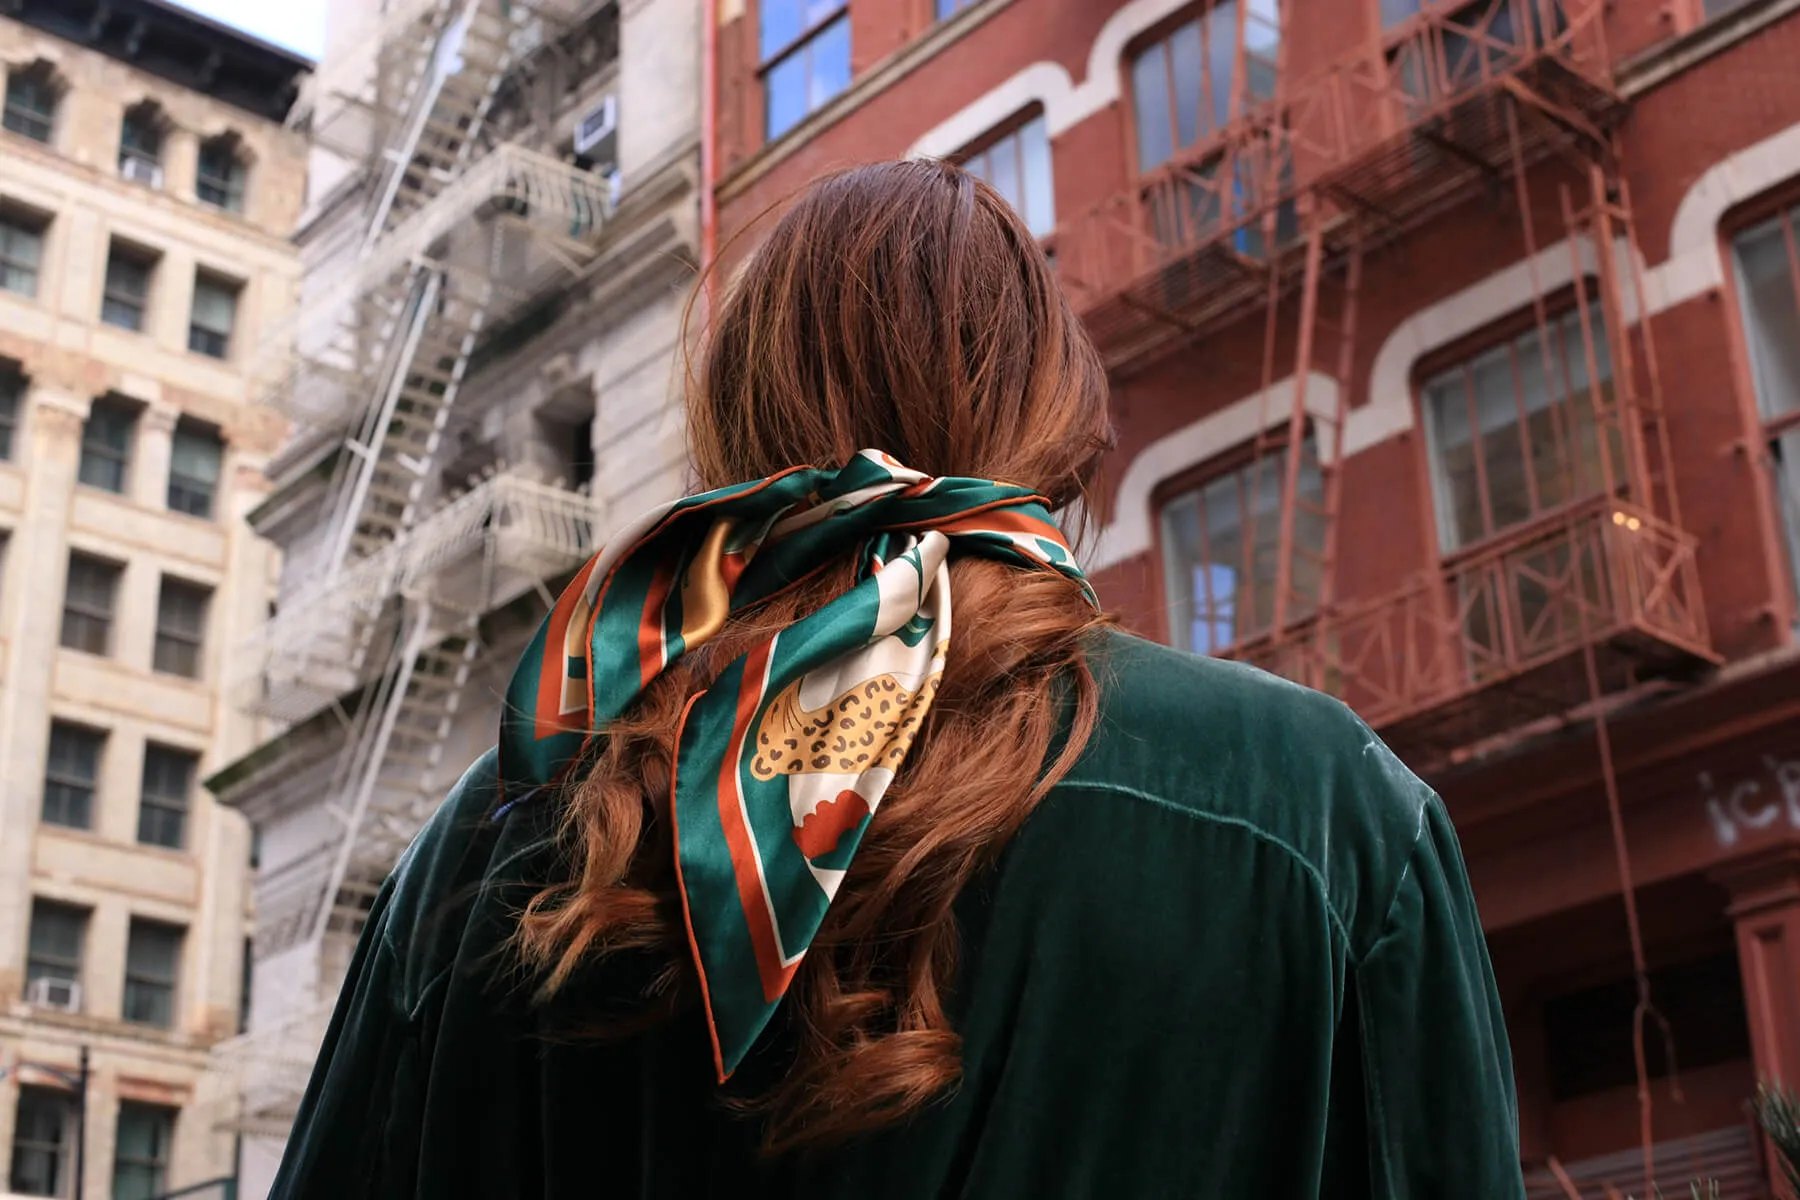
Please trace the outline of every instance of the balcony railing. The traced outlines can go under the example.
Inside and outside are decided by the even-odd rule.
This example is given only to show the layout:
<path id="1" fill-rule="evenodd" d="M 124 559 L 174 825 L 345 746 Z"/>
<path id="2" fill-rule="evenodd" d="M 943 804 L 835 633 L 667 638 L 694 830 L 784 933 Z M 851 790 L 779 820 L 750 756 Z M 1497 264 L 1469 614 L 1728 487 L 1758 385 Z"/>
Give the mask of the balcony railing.
<path id="1" fill-rule="evenodd" d="M 610 179 L 512 143 L 487 154 L 356 262 L 265 339 L 258 377 L 265 381 L 264 402 L 307 426 L 328 428 L 343 424 L 376 389 L 372 375 L 379 356 L 359 351 L 370 339 L 369 316 L 358 303 L 391 292 L 410 266 L 437 256 L 446 237 L 487 219 L 528 231 L 568 268 L 580 265 L 613 212 L 614 190 Z M 530 298 L 529 288 L 508 288 L 505 281 L 496 281 L 499 295 L 487 314 L 490 325 Z M 488 254 L 473 270 L 486 272 Z M 527 283 L 541 283 L 542 275 L 526 276 Z"/>
<path id="2" fill-rule="evenodd" d="M 1281 640 L 1266 636 L 1233 649 L 1234 656 L 1342 698 L 1404 755 L 1429 760 L 1541 717 L 1577 708 L 1590 697 L 1582 651 L 1592 645 L 1603 690 L 1617 690 L 1641 674 L 1667 673 L 1712 660 L 1699 586 L 1694 538 L 1634 506 L 1601 496 L 1502 540 L 1383 599 L 1352 605 L 1296 626 Z"/>
<path id="3" fill-rule="evenodd" d="M 1697 1135 L 1653 1143 L 1651 1155 L 1662 1194 L 1672 1199 L 1690 1195 L 1689 1183 L 1696 1180 L 1717 1182 L 1717 1200 L 1761 1200 L 1769 1194 L 1757 1136 L 1747 1123 Z M 1644 1157 L 1641 1148 L 1563 1164 L 1563 1172 L 1583 1197 L 1635 1195 L 1642 1190 Z M 1540 1168 L 1526 1172 L 1526 1192 L 1529 1200 L 1567 1200 L 1569 1193 L 1551 1170 Z"/>
<path id="4" fill-rule="evenodd" d="M 1288 262 L 1302 214 L 1363 214 L 1377 235 L 1391 236 L 1456 202 L 1501 167 L 1510 145 L 1506 106 L 1521 96 L 1549 120 L 1520 122 L 1522 150 L 1533 159 L 1551 146 L 1562 128 L 1593 128 L 1617 108 L 1601 33 L 1602 0 L 1476 0 L 1473 4 L 1437 3 L 1378 45 L 1364 45 L 1241 116 L 1055 232 L 1059 273 L 1095 335 L 1115 361 L 1155 331 L 1196 333 L 1213 321 L 1232 318 L 1269 289 L 1264 266 Z"/>
<path id="5" fill-rule="evenodd" d="M 245 672 L 231 684 L 236 702 L 246 710 L 290 722 L 301 720 L 360 684 L 363 667 L 352 653 L 363 623 L 381 619 L 388 598 L 397 595 L 418 596 L 457 612 L 484 612 L 522 593 L 536 582 L 579 565 L 594 552 L 604 514 L 602 506 L 584 494 L 512 476 L 498 474 L 448 503 L 387 547 L 287 603 L 234 656 Z"/>

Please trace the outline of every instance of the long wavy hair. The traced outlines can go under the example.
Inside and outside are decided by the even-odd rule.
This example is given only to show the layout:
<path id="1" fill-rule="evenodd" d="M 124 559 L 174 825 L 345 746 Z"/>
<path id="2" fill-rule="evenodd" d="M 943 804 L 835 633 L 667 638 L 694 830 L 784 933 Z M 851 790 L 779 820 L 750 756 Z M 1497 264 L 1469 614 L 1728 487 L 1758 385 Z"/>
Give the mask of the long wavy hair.
<path id="1" fill-rule="evenodd" d="M 867 165 L 816 181 L 795 200 L 751 258 L 719 308 L 686 398 L 689 451 L 699 483 L 706 489 L 768 476 L 790 466 L 838 467 L 869 446 L 931 475 L 997 479 L 1038 489 L 1057 509 L 1085 499 L 1111 437 L 1104 370 L 1035 239 L 997 192 L 949 164 L 913 161 Z M 1082 647 L 1099 618 L 1069 579 L 970 557 L 950 564 L 957 626 L 938 695 L 786 997 L 793 1050 L 780 1080 L 746 1105 L 762 1114 L 768 1152 L 832 1143 L 896 1120 L 937 1097 L 959 1077 L 960 1043 L 943 1007 L 959 944 L 952 905 L 1078 757 L 1095 724 L 1096 690 Z M 665 965 L 637 1023 L 666 1019 L 696 991 L 675 888 L 669 820 L 671 767 L 683 705 L 754 644 L 839 595 L 853 582 L 848 562 L 733 618 L 710 643 L 676 661 L 594 745 L 563 791 L 560 836 L 567 877 L 542 889 L 522 912 L 512 947 L 548 998 L 584 963 L 609 955 L 646 952 Z M 1069 733 L 1050 762 L 1058 729 Z"/>

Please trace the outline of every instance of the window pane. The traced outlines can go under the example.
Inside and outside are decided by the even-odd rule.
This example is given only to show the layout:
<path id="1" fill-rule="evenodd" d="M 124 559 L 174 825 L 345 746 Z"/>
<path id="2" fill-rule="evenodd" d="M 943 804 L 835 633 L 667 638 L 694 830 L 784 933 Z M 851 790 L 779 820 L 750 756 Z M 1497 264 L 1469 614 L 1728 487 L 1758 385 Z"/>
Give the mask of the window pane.
<path id="1" fill-rule="evenodd" d="M 113 1192 L 114 1200 L 150 1200 L 166 1191 L 166 1178 L 175 1118 L 175 1110 L 127 1101 L 120 1104 L 116 1135 Z"/>
<path id="2" fill-rule="evenodd" d="M 30 226 L 15 218 L 0 218 L 0 288 L 29 297 L 36 294 L 42 255 L 42 233 L 40 229 Z"/>
<path id="3" fill-rule="evenodd" d="M 1024 208 L 1023 214 L 1030 231 L 1041 238 L 1055 229 L 1054 181 L 1046 122 L 1041 114 L 1027 123 L 1018 134 L 1022 151 Z"/>
<path id="4" fill-rule="evenodd" d="M 1746 340 L 1749 347 L 1759 411 L 1766 419 L 1800 409 L 1800 303 L 1795 292 L 1800 286 L 1790 267 L 1787 236 L 1783 229 L 1791 219 L 1785 216 L 1741 235 L 1736 242 L 1736 255 Z"/>
<path id="5" fill-rule="evenodd" d="M 1160 43 L 1147 49 L 1135 59 L 1132 65 L 1133 100 L 1140 171 L 1149 171 L 1169 159 L 1174 151 L 1174 132 L 1171 119 L 1166 46 Z"/>
<path id="6" fill-rule="evenodd" d="M 995 143 L 989 152 L 988 159 L 989 172 L 987 180 L 1015 211 L 1023 211 L 1022 185 L 1019 168 L 1019 143 L 1017 134 L 1012 134 Z"/>
<path id="7" fill-rule="evenodd" d="M 42 819 L 48 823 L 77 828 L 90 828 L 92 802 L 104 736 L 98 732 L 53 721 L 48 752 Z"/>
<path id="8" fill-rule="evenodd" d="M 36 899 L 32 905 L 27 962 L 27 981 L 43 978 L 71 981 L 79 980 L 87 916 L 86 910 Z"/>
<path id="9" fill-rule="evenodd" d="M 174 992 L 183 933 L 181 928 L 135 919 L 131 922 L 127 956 L 123 1015 L 125 1020 L 167 1028 L 173 1025 L 174 1009 Z"/>
<path id="10" fill-rule="evenodd" d="M 1381 0 L 1380 6 L 1383 29 L 1389 28 L 1417 14 L 1421 8 L 1421 0 Z"/>
<path id="11" fill-rule="evenodd" d="M 127 462 L 132 444 L 136 416 L 135 410 L 101 399 L 93 404 L 84 429 L 78 478 L 82 483 L 118 493 L 124 492 Z"/>
<path id="12" fill-rule="evenodd" d="M 75 1101 L 69 1093 L 50 1087 L 22 1086 L 19 1091 L 14 1130 L 9 1188 L 14 1194 L 49 1197 L 67 1197 L 72 1187 L 70 1168 L 73 1144 Z"/>
<path id="13" fill-rule="evenodd" d="M 78 554 L 71 554 L 66 579 L 61 644 L 66 647 L 102 655 L 108 651 L 117 586 L 121 571 L 117 565 Z"/>
<path id="14" fill-rule="evenodd" d="M 1177 130 L 1176 149 L 1183 149 L 1194 144 L 1204 129 L 1210 129 L 1210 124 L 1202 126 L 1202 64 L 1205 60 L 1200 22 L 1195 20 L 1179 27 L 1170 37 L 1168 43 Z"/>
<path id="15" fill-rule="evenodd" d="M 48 142 L 51 135 L 56 102 L 55 90 L 45 71 L 41 68 L 15 69 L 9 73 L 3 115 L 0 120 L 5 129 L 40 142 Z"/>
<path id="16" fill-rule="evenodd" d="M 1176 646 L 1212 654 L 1266 630 L 1273 618 L 1279 565 L 1280 503 L 1286 452 L 1278 451 L 1221 475 L 1165 504 L 1161 517 L 1171 630 Z M 1305 555 L 1296 554 L 1290 583 L 1289 618 L 1298 619 L 1312 612 L 1320 585 L 1317 568 Z M 1299 493 L 1314 505 L 1322 504 L 1323 486 L 1309 432 L 1303 448 Z M 1296 532 L 1296 544 L 1317 555 L 1322 547 L 1323 525 L 1315 522 Z"/>
<path id="17" fill-rule="evenodd" d="M 819 33 L 810 46 L 811 68 L 810 109 L 816 110 L 845 90 L 850 84 L 850 22 L 845 16 L 834 22 Z"/>
<path id="18" fill-rule="evenodd" d="M 800 122 L 806 114 L 806 60 L 803 52 L 794 54 L 771 69 L 766 76 L 766 120 L 767 136 L 771 139 L 777 138 Z"/>
<path id="19" fill-rule="evenodd" d="M 25 377 L 15 368 L 0 362 L 0 460 L 12 460 L 14 451 L 14 440 L 19 418 L 19 412 L 25 389 Z"/>
<path id="20" fill-rule="evenodd" d="M 150 268 L 148 263 L 114 246 L 108 257 L 101 319 L 106 323 L 136 331 L 142 328 L 144 304 L 149 290 Z"/>
<path id="21" fill-rule="evenodd" d="M 138 839 L 141 843 L 179 849 L 184 845 L 186 820 L 197 759 L 192 753 L 149 744 L 146 748 L 143 770 Z"/>
<path id="22" fill-rule="evenodd" d="M 1219 3 L 1209 13 L 1206 24 L 1206 75 L 1211 104 L 1206 127 L 1209 132 L 1216 132 L 1228 122 L 1232 114 L 1232 98 L 1237 37 L 1237 12 L 1235 2 Z M 1177 70 L 1181 69 L 1178 57 Z"/>
<path id="23" fill-rule="evenodd" d="M 169 509 L 205 518 L 212 516 L 213 501 L 221 471 L 222 445 L 218 435 L 209 429 L 179 424 L 173 437 L 168 502 Z"/>

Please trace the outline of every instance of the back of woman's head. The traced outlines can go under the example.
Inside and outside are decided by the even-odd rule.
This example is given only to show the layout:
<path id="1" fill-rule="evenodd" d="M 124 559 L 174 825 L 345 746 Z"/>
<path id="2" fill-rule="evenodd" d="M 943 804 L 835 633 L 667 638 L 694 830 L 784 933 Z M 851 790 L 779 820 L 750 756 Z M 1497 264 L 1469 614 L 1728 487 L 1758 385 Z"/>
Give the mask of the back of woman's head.
<path id="1" fill-rule="evenodd" d="M 763 478 L 793 466 L 841 467 L 861 449 L 877 449 L 926 474 L 1000 480 L 1038 490 L 1055 508 L 1083 498 L 1110 437 L 1104 371 L 1034 239 L 997 193 L 950 165 L 908 161 L 861 167 L 815 182 L 791 205 L 746 265 L 715 316 L 687 411 L 692 464 L 706 489 Z M 993 866 L 1009 838 L 1084 747 L 1096 714 L 1095 687 L 1084 660 L 1084 636 L 1099 620 L 1075 580 L 973 557 L 952 559 L 950 579 L 957 619 L 940 687 L 917 740 L 871 824 L 783 1003 L 789 1059 L 778 1083 L 745 1105 L 762 1113 L 771 1149 L 827 1143 L 885 1124 L 927 1103 L 958 1077 L 960 1044 L 942 1002 L 958 948 L 953 903 L 973 876 Z M 641 1020 L 656 1021 L 695 999 L 695 977 L 676 896 L 669 825 L 671 765 L 683 710 L 732 660 L 850 587 L 854 566 L 846 561 L 732 617 L 712 640 L 663 671 L 600 739 L 564 791 L 561 836 L 567 877 L 543 888 L 523 913 L 513 947 L 553 995 L 584 960 L 621 952 L 650 952 L 666 965 L 642 1004 Z M 597 1033 L 624 1033 L 642 1023 L 612 1021 Z"/>
<path id="2" fill-rule="evenodd" d="M 795 465 L 840 466 L 860 449 L 875 447 L 930 475 L 998 479 L 1035 488 L 1057 508 L 1082 495 L 1110 438 L 1104 371 L 1034 239 L 999 194 L 958 169 L 935 161 L 879 163 L 827 177 L 810 186 L 776 224 L 723 304 L 709 339 L 700 384 L 688 401 L 689 442 L 696 471 L 708 488 L 758 478 Z"/>

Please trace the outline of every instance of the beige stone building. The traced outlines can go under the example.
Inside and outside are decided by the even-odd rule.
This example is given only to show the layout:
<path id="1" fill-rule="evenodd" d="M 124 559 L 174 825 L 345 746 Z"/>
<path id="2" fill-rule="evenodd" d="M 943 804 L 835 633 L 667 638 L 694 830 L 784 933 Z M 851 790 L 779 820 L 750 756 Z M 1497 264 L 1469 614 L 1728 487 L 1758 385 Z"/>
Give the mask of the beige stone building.
<path id="1" fill-rule="evenodd" d="M 277 612 L 234 658 L 230 699 L 270 722 L 268 739 L 206 780 L 213 793 L 248 816 L 259 836 L 250 1032 L 223 1050 L 243 1087 L 221 1122 L 242 1134 L 241 1196 L 266 1195 L 354 942 L 377 887 L 451 782 L 495 738 L 506 677 L 560 587 L 619 523 L 681 492 L 686 464 L 679 404 L 681 318 L 698 259 L 699 5 L 690 0 L 332 0 L 325 54 L 290 120 L 313 138 L 308 203 L 297 238 L 304 266 L 293 369 L 272 378 L 265 397 L 294 423 L 292 435 L 267 465 L 274 490 L 250 520 L 283 551 Z"/>
<path id="2" fill-rule="evenodd" d="M 239 1032 L 251 907 L 249 830 L 241 817 L 213 801 L 198 781 L 255 742 L 258 723 L 221 700 L 228 651 L 268 615 L 275 555 L 243 518 L 268 493 L 262 472 L 280 437 L 279 421 L 247 404 L 259 344 L 284 322 L 297 293 L 298 261 L 290 240 L 305 195 L 305 139 L 281 123 L 309 63 L 155 0 L 14 0 L 0 7 L 0 471 L 0 1194 L 73 1197 L 79 1169 L 84 1200 L 154 1196 L 234 1173 L 234 1135 L 199 1115 L 210 1101 L 212 1046 Z M 85 1103 L 77 1085 L 86 1055 Z"/>

